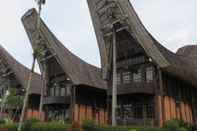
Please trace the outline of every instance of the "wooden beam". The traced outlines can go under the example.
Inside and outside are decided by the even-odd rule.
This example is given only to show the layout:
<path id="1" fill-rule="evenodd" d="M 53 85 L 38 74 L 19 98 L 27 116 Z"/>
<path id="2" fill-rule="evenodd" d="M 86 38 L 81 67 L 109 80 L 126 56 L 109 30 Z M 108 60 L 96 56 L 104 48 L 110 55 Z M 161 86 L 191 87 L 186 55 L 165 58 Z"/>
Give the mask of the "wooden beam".
<path id="1" fill-rule="evenodd" d="M 120 32 L 124 30 L 128 30 L 130 28 L 127 26 L 123 26 L 125 27 L 122 27 L 116 30 L 116 33 Z M 107 33 L 103 36 L 105 37 L 109 37 L 113 35 L 113 32 L 108 32 L 110 33 Z"/>
<path id="2" fill-rule="evenodd" d="M 40 64 L 41 63 L 45 61 L 47 61 L 52 58 L 56 56 L 56 54 L 51 54 L 53 55 L 50 55 L 40 60 Z"/>
<path id="3" fill-rule="evenodd" d="M 10 72 L 2 74 L 1 75 L 0 77 L 6 77 L 12 75 L 10 74 L 14 74 L 13 70 L 12 72 L 11 70 Z"/>

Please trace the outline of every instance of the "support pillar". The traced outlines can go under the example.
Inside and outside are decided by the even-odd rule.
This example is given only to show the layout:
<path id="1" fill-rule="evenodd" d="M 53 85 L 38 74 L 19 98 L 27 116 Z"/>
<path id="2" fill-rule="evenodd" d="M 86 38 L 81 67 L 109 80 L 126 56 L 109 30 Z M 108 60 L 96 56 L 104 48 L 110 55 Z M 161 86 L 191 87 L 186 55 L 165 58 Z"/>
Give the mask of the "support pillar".
<path id="1" fill-rule="evenodd" d="M 155 104 L 156 108 L 154 109 L 156 109 L 155 113 L 156 111 L 156 115 L 155 117 L 158 122 L 157 121 L 158 126 L 162 127 L 161 126 L 163 125 L 164 121 L 164 99 L 163 94 L 164 96 L 163 90 L 164 92 L 163 87 L 164 89 L 163 84 L 163 79 L 162 72 L 160 68 L 158 68 L 158 73 L 159 85 L 157 84 L 159 86 L 159 90 L 158 88 L 155 98 Z"/>
<path id="2" fill-rule="evenodd" d="M 113 82 L 112 89 L 112 126 L 116 126 L 117 125 L 116 118 L 117 102 L 117 79 L 116 81 L 117 77 L 117 73 L 116 60 L 116 31 L 114 27 L 113 28 L 113 75 L 112 82 Z"/>
<path id="3" fill-rule="evenodd" d="M 73 86 L 71 88 L 72 92 L 71 90 L 72 94 L 71 99 L 71 107 L 70 110 L 71 108 L 70 114 L 71 112 L 71 121 L 74 122 L 75 122 L 75 113 L 76 99 L 76 88 L 77 87 Z"/>

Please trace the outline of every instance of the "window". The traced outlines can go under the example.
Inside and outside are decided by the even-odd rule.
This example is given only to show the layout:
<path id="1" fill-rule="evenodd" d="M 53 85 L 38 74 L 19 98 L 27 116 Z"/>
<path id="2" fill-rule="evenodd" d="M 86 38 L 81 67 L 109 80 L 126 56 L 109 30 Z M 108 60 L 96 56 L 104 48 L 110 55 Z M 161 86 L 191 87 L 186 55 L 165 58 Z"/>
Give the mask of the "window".
<path id="1" fill-rule="evenodd" d="M 153 79 L 153 67 L 147 67 L 146 70 L 146 82 L 151 82 Z"/>
<path id="2" fill-rule="evenodd" d="M 126 84 L 130 83 L 131 81 L 131 72 L 124 72 L 123 75 L 123 83 Z"/>
<path id="3" fill-rule="evenodd" d="M 60 96 L 60 88 L 59 84 L 55 83 L 54 85 L 55 91 L 55 96 Z"/>
<path id="4" fill-rule="evenodd" d="M 143 118 L 143 105 L 139 103 L 135 103 L 134 106 L 134 118 L 141 119 Z"/>
<path id="5" fill-rule="evenodd" d="M 116 80 L 118 85 L 122 84 L 121 83 L 121 74 L 119 72 L 117 75 L 117 79 Z"/>
<path id="6" fill-rule="evenodd" d="M 53 87 L 50 87 L 50 94 L 49 92 L 50 96 L 55 96 L 54 89 Z"/>
<path id="7" fill-rule="evenodd" d="M 65 92 L 66 93 L 65 87 L 61 87 L 61 93 L 60 91 L 61 96 L 65 96 Z"/>
<path id="8" fill-rule="evenodd" d="M 69 111 L 65 109 L 60 108 L 56 106 L 55 108 L 52 107 L 49 109 L 48 110 L 46 113 L 47 113 L 49 121 L 55 120 L 58 121 L 67 120 L 69 117 Z"/>
<path id="9" fill-rule="evenodd" d="M 133 81 L 136 82 L 141 82 L 142 79 L 142 75 L 141 70 L 138 70 L 137 72 L 133 74 Z"/>
<path id="10" fill-rule="evenodd" d="M 133 105 L 131 104 L 124 104 L 122 109 L 123 117 L 124 118 L 128 119 L 129 118 L 133 118 L 133 114 L 134 116 L 133 111 Z"/>
<path id="11" fill-rule="evenodd" d="M 72 89 L 71 85 L 67 85 L 66 88 L 66 95 L 69 95 L 67 96 L 71 95 L 71 89 Z"/>
<path id="12" fill-rule="evenodd" d="M 147 104 L 145 105 L 144 105 L 147 119 L 148 118 L 154 118 L 154 108 L 153 104 Z"/>

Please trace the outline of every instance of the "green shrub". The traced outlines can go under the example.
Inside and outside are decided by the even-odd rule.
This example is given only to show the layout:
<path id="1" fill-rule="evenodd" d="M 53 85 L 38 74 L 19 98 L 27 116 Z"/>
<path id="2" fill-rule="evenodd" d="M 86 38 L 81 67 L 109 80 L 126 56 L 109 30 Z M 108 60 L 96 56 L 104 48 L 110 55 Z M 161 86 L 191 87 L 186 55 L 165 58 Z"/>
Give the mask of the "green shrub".
<path id="1" fill-rule="evenodd" d="M 165 129 L 161 128 L 155 128 L 145 127 L 143 128 L 138 128 L 137 131 L 167 131 Z"/>
<path id="2" fill-rule="evenodd" d="M 59 123 L 51 122 L 52 123 L 47 123 L 37 122 L 39 123 L 34 123 L 32 126 L 31 131 L 66 131 L 68 127 L 68 125 Z"/>
<path id="3" fill-rule="evenodd" d="M 176 119 L 168 121 L 164 124 L 164 128 L 160 128 L 142 127 L 135 127 L 137 128 L 129 127 L 119 126 L 115 127 L 104 125 L 99 125 L 97 124 L 93 121 L 85 121 L 82 126 L 84 129 L 84 131 L 197 131 L 197 126 L 192 125 L 184 122 L 180 120 L 174 120 Z M 26 121 L 25 121 L 22 128 L 22 131 L 67 131 L 67 129 L 71 126 L 67 124 L 63 124 L 55 122 L 46 123 L 44 122 L 40 122 L 39 120 L 35 119 L 30 119 Z M 0 127 L 3 127 L 0 129 L 8 129 L 5 131 L 17 131 L 18 125 L 19 124 L 3 124 L 5 125 L 1 125 Z M 73 131 L 78 131 L 78 129 L 77 129 Z"/>
<path id="4" fill-rule="evenodd" d="M 5 131 L 17 131 L 18 125 L 19 124 L 6 124 L 2 126 L 4 129 L 8 129 Z"/>
<path id="5" fill-rule="evenodd" d="M 32 125 L 36 123 L 40 122 L 40 120 L 33 118 L 29 119 L 28 119 L 24 121 L 23 126 L 24 129 L 27 130 L 31 129 Z"/>
<path id="6" fill-rule="evenodd" d="M 115 127 L 104 125 L 99 125 L 97 124 L 93 121 L 87 121 L 83 123 L 83 127 L 85 131 L 165 131 L 164 129 L 160 128 L 143 127 L 132 127 L 124 126 L 126 127 L 122 126 L 119 126 Z"/>
<path id="7" fill-rule="evenodd" d="M 99 125 L 97 124 L 93 121 L 85 121 L 82 126 L 83 126 L 84 130 L 87 131 L 139 131 L 135 129 L 131 129 L 127 127 L 115 127 L 104 125 Z"/>
<path id="8" fill-rule="evenodd" d="M 166 131 L 196 131 L 197 127 L 196 129 L 195 126 L 186 122 L 185 122 L 182 120 L 177 119 L 173 119 L 168 121 L 164 124 L 164 129 L 165 127 Z"/>
<path id="9" fill-rule="evenodd" d="M 7 99 L 6 102 L 6 104 L 10 107 L 15 108 L 22 107 L 23 103 L 23 101 L 24 97 L 22 96 L 18 96 L 11 94 L 10 94 Z"/>
<path id="10" fill-rule="evenodd" d="M 56 123 L 52 122 L 54 123 L 49 123 L 37 122 L 33 120 L 28 120 L 28 122 L 23 124 L 22 131 L 67 131 L 68 125 L 64 124 Z M 0 127 L 3 129 L 6 129 L 6 131 L 17 131 L 18 127 L 18 124 L 6 124 Z M 29 123 L 31 123 L 30 127 L 29 124 Z M 29 122 L 32 121 L 34 122 Z"/>
<path id="11" fill-rule="evenodd" d="M 6 123 L 5 119 L 0 119 L 0 125 L 5 124 Z"/>
<path id="12" fill-rule="evenodd" d="M 82 126 L 85 130 L 86 131 L 91 131 L 96 130 L 96 129 L 98 126 L 95 121 L 89 120 L 88 121 L 84 121 L 82 125 Z"/>

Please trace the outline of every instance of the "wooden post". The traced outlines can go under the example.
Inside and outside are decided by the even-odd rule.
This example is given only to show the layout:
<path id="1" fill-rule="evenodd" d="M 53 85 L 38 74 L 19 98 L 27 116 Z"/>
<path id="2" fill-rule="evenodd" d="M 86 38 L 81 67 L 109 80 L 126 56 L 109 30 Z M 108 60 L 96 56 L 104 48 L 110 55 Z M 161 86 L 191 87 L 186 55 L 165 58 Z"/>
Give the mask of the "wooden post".
<path id="1" fill-rule="evenodd" d="M 76 87 L 74 86 L 73 85 L 71 89 L 72 89 L 71 105 L 72 107 L 71 106 L 72 110 L 71 112 L 72 114 L 72 122 L 76 121 L 75 120 L 75 112 L 76 98 Z"/>
<path id="2" fill-rule="evenodd" d="M 114 27 L 113 28 L 113 76 L 112 83 L 113 81 L 112 90 L 112 126 L 116 126 L 117 125 L 116 118 L 117 101 L 117 80 L 116 82 L 117 76 L 116 61 L 116 31 Z"/>
<path id="3" fill-rule="evenodd" d="M 158 68 L 159 76 L 159 94 L 157 100 L 158 98 L 158 112 L 159 126 L 162 126 L 164 121 L 164 114 L 163 116 L 164 112 L 164 97 L 163 99 L 164 94 L 163 91 L 164 91 L 163 87 L 164 89 L 163 84 L 163 79 L 162 72 L 160 68 Z"/>
<path id="4" fill-rule="evenodd" d="M 195 101 L 194 93 L 194 89 L 192 89 L 191 93 L 191 97 L 192 109 L 193 123 L 194 124 L 196 124 L 196 114 Z"/>
<path id="5" fill-rule="evenodd" d="M 41 94 L 40 99 L 39 112 L 39 117 L 41 121 L 43 117 L 43 106 L 44 92 L 46 88 L 46 70 L 47 72 L 46 67 L 46 63 L 43 63 L 43 68 L 42 79 L 42 83 Z"/>
<path id="6" fill-rule="evenodd" d="M 107 95 L 107 116 L 108 120 L 107 118 L 107 124 L 111 123 L 111 118 L 110 120 L 111 114 L 111 102 L 112 104 L 111 100 L 110 91 L 111 89 L 108 87 L 111 87 L 111 81 L 110 84 L 108 81 L 107 84 L 108 85 L 107 88 L 108 86 Z"/>
<path id="7" fill-rule="evenodd" d="M 24 118 L 27 106 L 28 102 L 28 99 L 29 91 L 31 87 L 32 77 L 34 72 L 36 57 L 34 53 L 34 56 L 32 66 L 31 71 L 29 75 L 27 86 L 24 100 L 22 111 L 19 124 L 18 129 L 18 131 L 21 131 L 22 125 Z"/>

